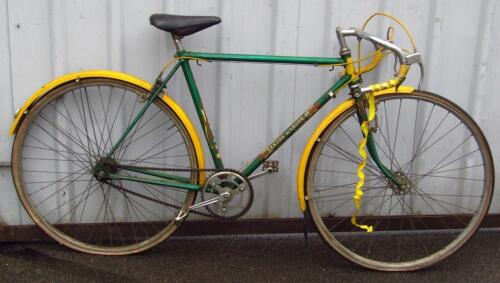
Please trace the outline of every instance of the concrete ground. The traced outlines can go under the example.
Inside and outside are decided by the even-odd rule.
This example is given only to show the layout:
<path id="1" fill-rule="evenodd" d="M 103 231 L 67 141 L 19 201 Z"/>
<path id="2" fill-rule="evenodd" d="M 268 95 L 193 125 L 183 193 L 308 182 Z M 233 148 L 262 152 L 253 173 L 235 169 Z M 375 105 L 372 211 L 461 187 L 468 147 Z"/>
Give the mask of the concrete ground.
<path id="1" fill-rule="evenodd" d="M 346 261 L 326 246 L 318 236 L 313 235 L 309 240 L 309 245 L 305 246 L 303 236 L 299 234 L 274 235 L 174 237 L 155 248 L 137 255 L 117 257 L 95 256 L 79 253 L 53 243 L 43 244 L 23 244 L 5 243 L 0 245 L 0 282 L 95 282 L 99 281 L 122 282 L 189 282 L 193 281 L 212 282 L 273 282 L 277 281 L 308 282 L 500 282 L 500 231 L 479 231 L 465 247 L 449 259 L 434 267 L 420 272 L 400 273 L 385 273 L 365 270 Z"/>

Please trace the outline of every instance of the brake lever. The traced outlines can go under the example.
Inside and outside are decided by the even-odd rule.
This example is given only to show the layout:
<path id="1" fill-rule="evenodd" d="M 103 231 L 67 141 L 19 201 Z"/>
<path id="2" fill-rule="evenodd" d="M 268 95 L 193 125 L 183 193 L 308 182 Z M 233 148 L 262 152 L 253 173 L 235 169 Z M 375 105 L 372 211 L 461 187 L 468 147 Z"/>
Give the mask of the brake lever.
<path id="1" fill-rule="evenodd" d="M 422 62 L 420 62 L 422 61 L 418 62 L 418 64 L 420 71 L 420 79 L 418 85 L 418 90 L 422 90 L 421 89 L 423 82 L 425 73 L 424 72 L 424 66 Z"/>
<path id="2" fill-rule="evenodd" d="M 422 90 L 421 89 L 425 75 L 423 61 L 422 63 L 422 58 L 420 53 L 416 52 L 416 49 L 415 52 L 406 56 L 406 61 L 407 59 L 408 64 L 417 64 L 419 67 L 420 73 L 420 77 L 418 85 L 418 90 Z"/>
<path id="3" fill-rule="evenodd" d="M 398 59 L 396 55 L 397 54 L 393 54 L 394 58 L 394 66 L 393 64 L 394 74 L 397 75 L 398 73 L 398 67 L 397 69 L 398 63 Z"/>

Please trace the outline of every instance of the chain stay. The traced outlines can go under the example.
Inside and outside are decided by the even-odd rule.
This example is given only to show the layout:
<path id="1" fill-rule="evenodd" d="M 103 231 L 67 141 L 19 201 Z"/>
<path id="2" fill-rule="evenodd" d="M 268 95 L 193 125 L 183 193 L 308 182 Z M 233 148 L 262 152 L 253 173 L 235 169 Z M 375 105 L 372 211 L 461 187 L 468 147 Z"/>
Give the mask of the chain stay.
<path id="1" fill-rule="evenodd" d="M 199 169 L 187 168 L 183 169 L 179 168 L 152 167 L 144 166 L 125 166 L 117 165 L 117 168 L 132 168 L 138 170 L 166 171 L 175 172 L 213 172 L 215 173 L 223 171 L 239 172 L 233 169 L 224 168 L 220 169 L 210 168 L 197 168 Z M 114 188 L 122 191 L 142 198 L 165 206 L 170 207 L 181 210 L 182 208 L 179 206 L 162 201 L 127 189 L 119 185 L 111 183 L 112 182 L 102 181 L 104 183 Z M 215 219 L 219 219 L 220 217 L 211 213 L 206 213 L 194 210 L 191 210 L 190 213 L 192 213 Z"/>

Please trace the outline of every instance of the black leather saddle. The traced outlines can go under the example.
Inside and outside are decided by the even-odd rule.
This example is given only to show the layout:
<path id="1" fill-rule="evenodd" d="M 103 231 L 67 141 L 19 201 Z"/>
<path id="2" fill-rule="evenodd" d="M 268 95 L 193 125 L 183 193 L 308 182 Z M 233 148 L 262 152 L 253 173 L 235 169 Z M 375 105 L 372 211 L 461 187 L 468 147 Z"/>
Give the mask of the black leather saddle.
<path id="1" fill-rule="evenodd" d="M 221 22 L 221 19 L 219 17 L 211 16 L 188 16 L 165 14 L 154 14 L 150 16 L 150 23 L 157 28 L 171 33 L 177 36 L 183 37 L 197 32 L 217 24 Z"/>

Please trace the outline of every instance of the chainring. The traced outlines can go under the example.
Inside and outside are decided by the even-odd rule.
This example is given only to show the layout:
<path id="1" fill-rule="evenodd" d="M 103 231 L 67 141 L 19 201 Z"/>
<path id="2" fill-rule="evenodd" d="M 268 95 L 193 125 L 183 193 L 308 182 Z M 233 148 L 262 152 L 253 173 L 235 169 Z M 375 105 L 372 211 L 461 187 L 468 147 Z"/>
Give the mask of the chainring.
<path id="1" fill-rule="evenodd" d="M 250 208 L 253 202 L 254 194 L 253 188 L 249 180 L 238 172 L 234 170 L 227 170 L 225 171 L 220 171 L 210 176 L 206 181 L 203 187 L 200 191 L 202 201 L 204 201 L 218 196 L 223 193 L 227 192 L 231 195 L 226 199 L 206 206 L 206 209 L 212 214 L 218 217 L 232 219 L 238 218 L 244 215 Z"/>
<path id="2" fill-rule="evenodd" d="M 193 172 L 197 173 L 206 172 L 215 172 L 207 178 L 205 183 L 202 189 L 200 189 L 202 201 L 206 199 L 218 196 L 220 193 L 217 193 L 215 189 L 208 188 L 208 184 L 210 180 L 215 180 L 215 175 L 219 176 L 232 175 L 236 178 L 232 180 L 239 180 L 244 188 L 241 192 L 248 195 L 247 199 L 244 207 L 239 209 L 239 213 L 233 213 L 229 214 L 226 206 L 226 211 L 222 211 L 224 207 L 220 206 L 220 213 L 215 207 L 222 202 L 219 202 L 205 207 L 209 213 L 205 213 L 200 211 L 191 210 L 190 213 L 196 214 L 212 218 L 227 218 L 231 219 L 238 218 L 245 214 L 250 208 L 253 202 L 254 194 L 253 188 L 249 180 L 243 176 L 236 170 L 225 168 L 218 169 L 212 168 L 169 168 L 144 166 L 122 165 L 118 164 L 116 168 L 131 168 L 135 169 L 172 172 Z M 131 191 L 111 182 L 103 181 L 112 187 L 135 195 L 166 206 L 181 209 L 181 207 L 177 205 L 171 204 L 137 193 Z M 227 187 L 221 193 L 226 191 L 231 192 Z M 226 202 L 234 200 L 233 196 Z M 220 181 L 216 181 L 215 183 L 220 183 Z M 220 173 L 226 173 L 224 174 L 218 174 Z M 237 195 L 234 192 L 233 195 Z"/>

